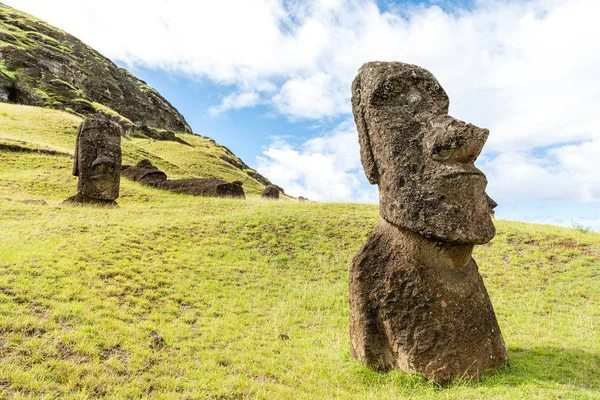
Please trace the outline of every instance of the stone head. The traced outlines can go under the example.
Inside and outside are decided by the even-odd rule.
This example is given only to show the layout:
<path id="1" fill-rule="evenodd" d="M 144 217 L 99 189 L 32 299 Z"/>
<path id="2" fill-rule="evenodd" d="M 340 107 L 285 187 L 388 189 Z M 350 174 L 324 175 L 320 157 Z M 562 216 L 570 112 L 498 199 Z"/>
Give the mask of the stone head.
<path id="1" fill-rule="evenodd" d="M 103 200 L 114 200 L 118 198 L 119 192 L 121 165 L 122 158 L 121 154 L 120 139 L 123 132 L 119 124 L 111 120 L 99 118 L 89 118 L 80 125 L 77 137 L 73 174 L 79 177 L 78 186 L 78 192 L 86 197 Z"/>
<path id="2" fill-rule="evenodd" d="M 447 94 L 433 75 L 428 71 L 417 66 L 398 62 L 369 62 L 362 66 L 352 85 L 352 108 L 359 135 L 362 162 L 368 181 L 379 186 L 380 208 L 381 216 L 391 223 L 433 239 L 451 243 L 478 244 L 489 242 L 495 234 L 485 191 L 487 181 L 483 173 L 474 166 L 474 162 L 480 153 L 489 133 L 487 129 L 483 129 L 448 116 L 449 100 Z"/>

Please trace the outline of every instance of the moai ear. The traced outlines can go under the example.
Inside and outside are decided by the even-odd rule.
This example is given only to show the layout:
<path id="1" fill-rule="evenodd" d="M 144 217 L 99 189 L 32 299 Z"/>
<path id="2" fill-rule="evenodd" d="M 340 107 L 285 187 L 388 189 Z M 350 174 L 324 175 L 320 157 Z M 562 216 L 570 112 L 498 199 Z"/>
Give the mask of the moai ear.
<path id="1" fill-rule="evenodd" d="M 352 107 L 355 123 L 357 128 L 360 148 L 361 161 L 367 178 L 371 184 L 379 184 L 379 171 L 373 155 L 369 135 L 364 113 L 364 105 L 361 96 L 361 79 L 359 74 L 354 80 L 352 84 Z"/>
<path id="2" fill-rule="evenodd" d="M 79 164 L 78 159 L 79 159 L 78 155 L 79 149 L 79 145 L 80 137 L 83 125 L 83 121 L 79 127 L 76 139 L 76 146 L 74 156 L 73 172 L 71 173 L 75 176 L 79 176 Z"/>

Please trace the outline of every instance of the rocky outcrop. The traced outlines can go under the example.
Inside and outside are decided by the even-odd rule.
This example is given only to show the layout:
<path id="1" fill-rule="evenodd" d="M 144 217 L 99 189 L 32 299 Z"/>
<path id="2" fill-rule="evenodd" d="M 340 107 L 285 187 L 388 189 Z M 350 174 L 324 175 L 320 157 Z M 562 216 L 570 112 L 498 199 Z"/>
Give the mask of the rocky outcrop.
<path id="1" fill-rule="evenodd" d="M 164 97 L 131 74 L 74 37 L 39 20 L 4 5 L 0 4 L 0 78 L 0 101 L 60 109 L 86 116 L 101 113 L 120 122 L 127 128 L 147 126 L 167 130 L 191 133 L 191 129 L 183 117 Z"/>
<path id="2" fill-rule="evenodd" d="M 352 85 L 352 106 L 359 137 L 362 163 L 369 182 L 378 185 L 381 221 L 352 261 L 349 278 L 350 332 L 352 354 L 358 360 L 378 370 L 396 368 L 444 383 L 460 377 L 477 379 L 484 370 L 497 368 L 507 363 L 507 350 L 491 303 L 476 264 L 471 255 L 474 245 L 489 242 L 496 233 L 490 216 L 491 202 L 485 191 L 487 179 L 473 164 L 488 137 L 488 131 L 448 116 L 449 98 L 431 73 L 417 66 L 396 62 L 373 62 L 363 65 Z"/>

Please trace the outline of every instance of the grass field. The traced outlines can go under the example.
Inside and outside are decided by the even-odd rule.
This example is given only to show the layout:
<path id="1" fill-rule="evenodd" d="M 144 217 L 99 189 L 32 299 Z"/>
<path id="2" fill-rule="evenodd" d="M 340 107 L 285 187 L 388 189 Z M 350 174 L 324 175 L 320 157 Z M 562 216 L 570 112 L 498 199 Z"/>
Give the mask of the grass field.
<path id="1" fill-rule="evenodd" d="M 498 236 L 489 244 L 477 247 L 475 253 L 509 350 L 510 366 L 475 383 L 458 382 L 447 389 L 399 372 L 377 373 L 356 363 L 350 355 L 348 332 L 347 278 L 350 261 L 378 220 L 376 205 L 281 202 L 268 202 L 252 197 L 245 201 L 203 198 L 160 192 L 123 179 L 118 209 L 66 207 L 59 203 L 76 192 L 76 178 L 70 175 L 71 159 L 68 155 L 0 151 L 0 398 L 85 399 L 89 398 L 232 399 L 254 398 L 279 399 L 600 399 L 600 235 L 575 229 L 497 221 Z M 72 134 L 61 143 L 59 131 L 36 126 L 30 120 L 30 133 L 0 125 L 0 138 L 69 152 Z M 159 148 L 145 148 L 166 162 L 177 161 Z M 19 200 L 46 200 L 47 205 L 23 204 Z M 183 172 L 194 162 L 188 158 L 180 164 Z M 75 117 L 67 132 L 79 122 Z"/>
<path id="2" fill-rule="evenodd" d="M 156 141 L 151 139 L 131 138 L 124 138 L 121 142 L 123 154 L 123 163 L 132 165 L 143 159 L 149 159 L 172 179 L 196 177 L 204 178 L 216 177 L 230 181 L 243 181 L 245 193 L 252 195 L 259 195 L 265 187 L 245 172 L 224 161 L 224 157 L 240 161 L 211 139 L 197 135 L 179 133 L 177 136 L 192 145 L 192 147 L 170 141 Z M 0 144 L 25 146 L 29 148 L 46 151 L 51 150 L 71 156 L 74 152 L 77 129 L 82 120 L 80 117 L 68 113 L 55 110 L 4 103 L 0 103 Z"/>

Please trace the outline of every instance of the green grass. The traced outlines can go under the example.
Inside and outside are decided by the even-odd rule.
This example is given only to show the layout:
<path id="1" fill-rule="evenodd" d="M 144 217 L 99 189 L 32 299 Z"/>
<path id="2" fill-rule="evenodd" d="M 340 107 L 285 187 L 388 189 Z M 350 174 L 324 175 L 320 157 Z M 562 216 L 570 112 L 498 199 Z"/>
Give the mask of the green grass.
<path id="1" fill-rule="evenodd" d="M 16 80 L 16 76 L 14 72 L 7 69 L 5 65 L 3 63 L 1 64 L 0 65 L 0 72 L 10 79 L 11 81 L 15 81 Z M 1 63 L 4 60 L 0 60 Z"/>
<path id="2" fill-rule="evenodd" d="M 264 187 L 244 172 L 222 160 L 220 156 L 226 155 L 226 151 L 212 140 L 197 135 L 178 133 L 177 136 L 194 146 L 192 147 L 173 142 L 134 138 L 122 140 L 123 164 L 134 164 L 144 158 L 149 159 L 172 179 L 196 177 L 216 177 L 230 181 L 241 180 L 247 196 L 259 196 Z M 31 146 L 59 151 L 68 154 L 73 154 L 77 129 L 82 119 L 75 115 L 62 111 L 4 103 L 0 103 L 0 140 L 27 142 Z M 62 161 L 66 168 L 72 162 L 66 159 Z"/>
<path id="3" fill-rule="evenodd" d="M 399 372 L 377 373 L 355 362 L 350 355 L 348 332 L 347 278 L 350 261 L 378 220 L 377 206 L 366 205 L 215 199 L 172 194 L 122 180 L 118 209 L 61 206 L 59 202 L 76 193 L 76 178 L 71 175 L 71 156 L 0 151 L 0 398 L 21 399 L 145 398 L 296 399 L 600 399 L 600 235 L 575 229 L 497 221 L 498 236 L 489 244 L 477 247 L 475 253 L 509 350 L 510 366 L 477 382 L 458 382 L 447 389 Z M 0 109 L 0 136 L 41 146 L 69 149 L 78 118 L 48 110 L 29 109 L 37 123 L 66 129 L 35 128 L 15 111 Z M 160 155 L 165 165 L 177 162 L 181 169 L 192 168 L 191 153 L 170 148 Z M 153 142 L 125 141 L 129 158 L 135 145 L 141 152 L 158 152 Z M 47 206 L 26 205 L 18 200 L 45 199 Z M 164 339 L 164 346 L 152 339 L 153 330 Z M 289 340 L 280 340 L 279 334 L 289 335 Z"/>
<path id="4" fill-rule="evenodd" d="M 0 33 L 11 35 L 5 40 L 0 39 L 0 43 L 4 43 L 26 49 L 45 45 L 45 46 L 70 53 L 72 51 L 69 47 L 64 45 L 58 40 L 54 38 L 37 31 L 36 25 L 51 29 L 58 34 L 62 34 L 65 32 L 52 27 L 42 20 L 7 6 L 0 4 L 0 14 L 4 20 L 0 20 Z M 15 23 L 20 25 L 16 27 Z"/>

